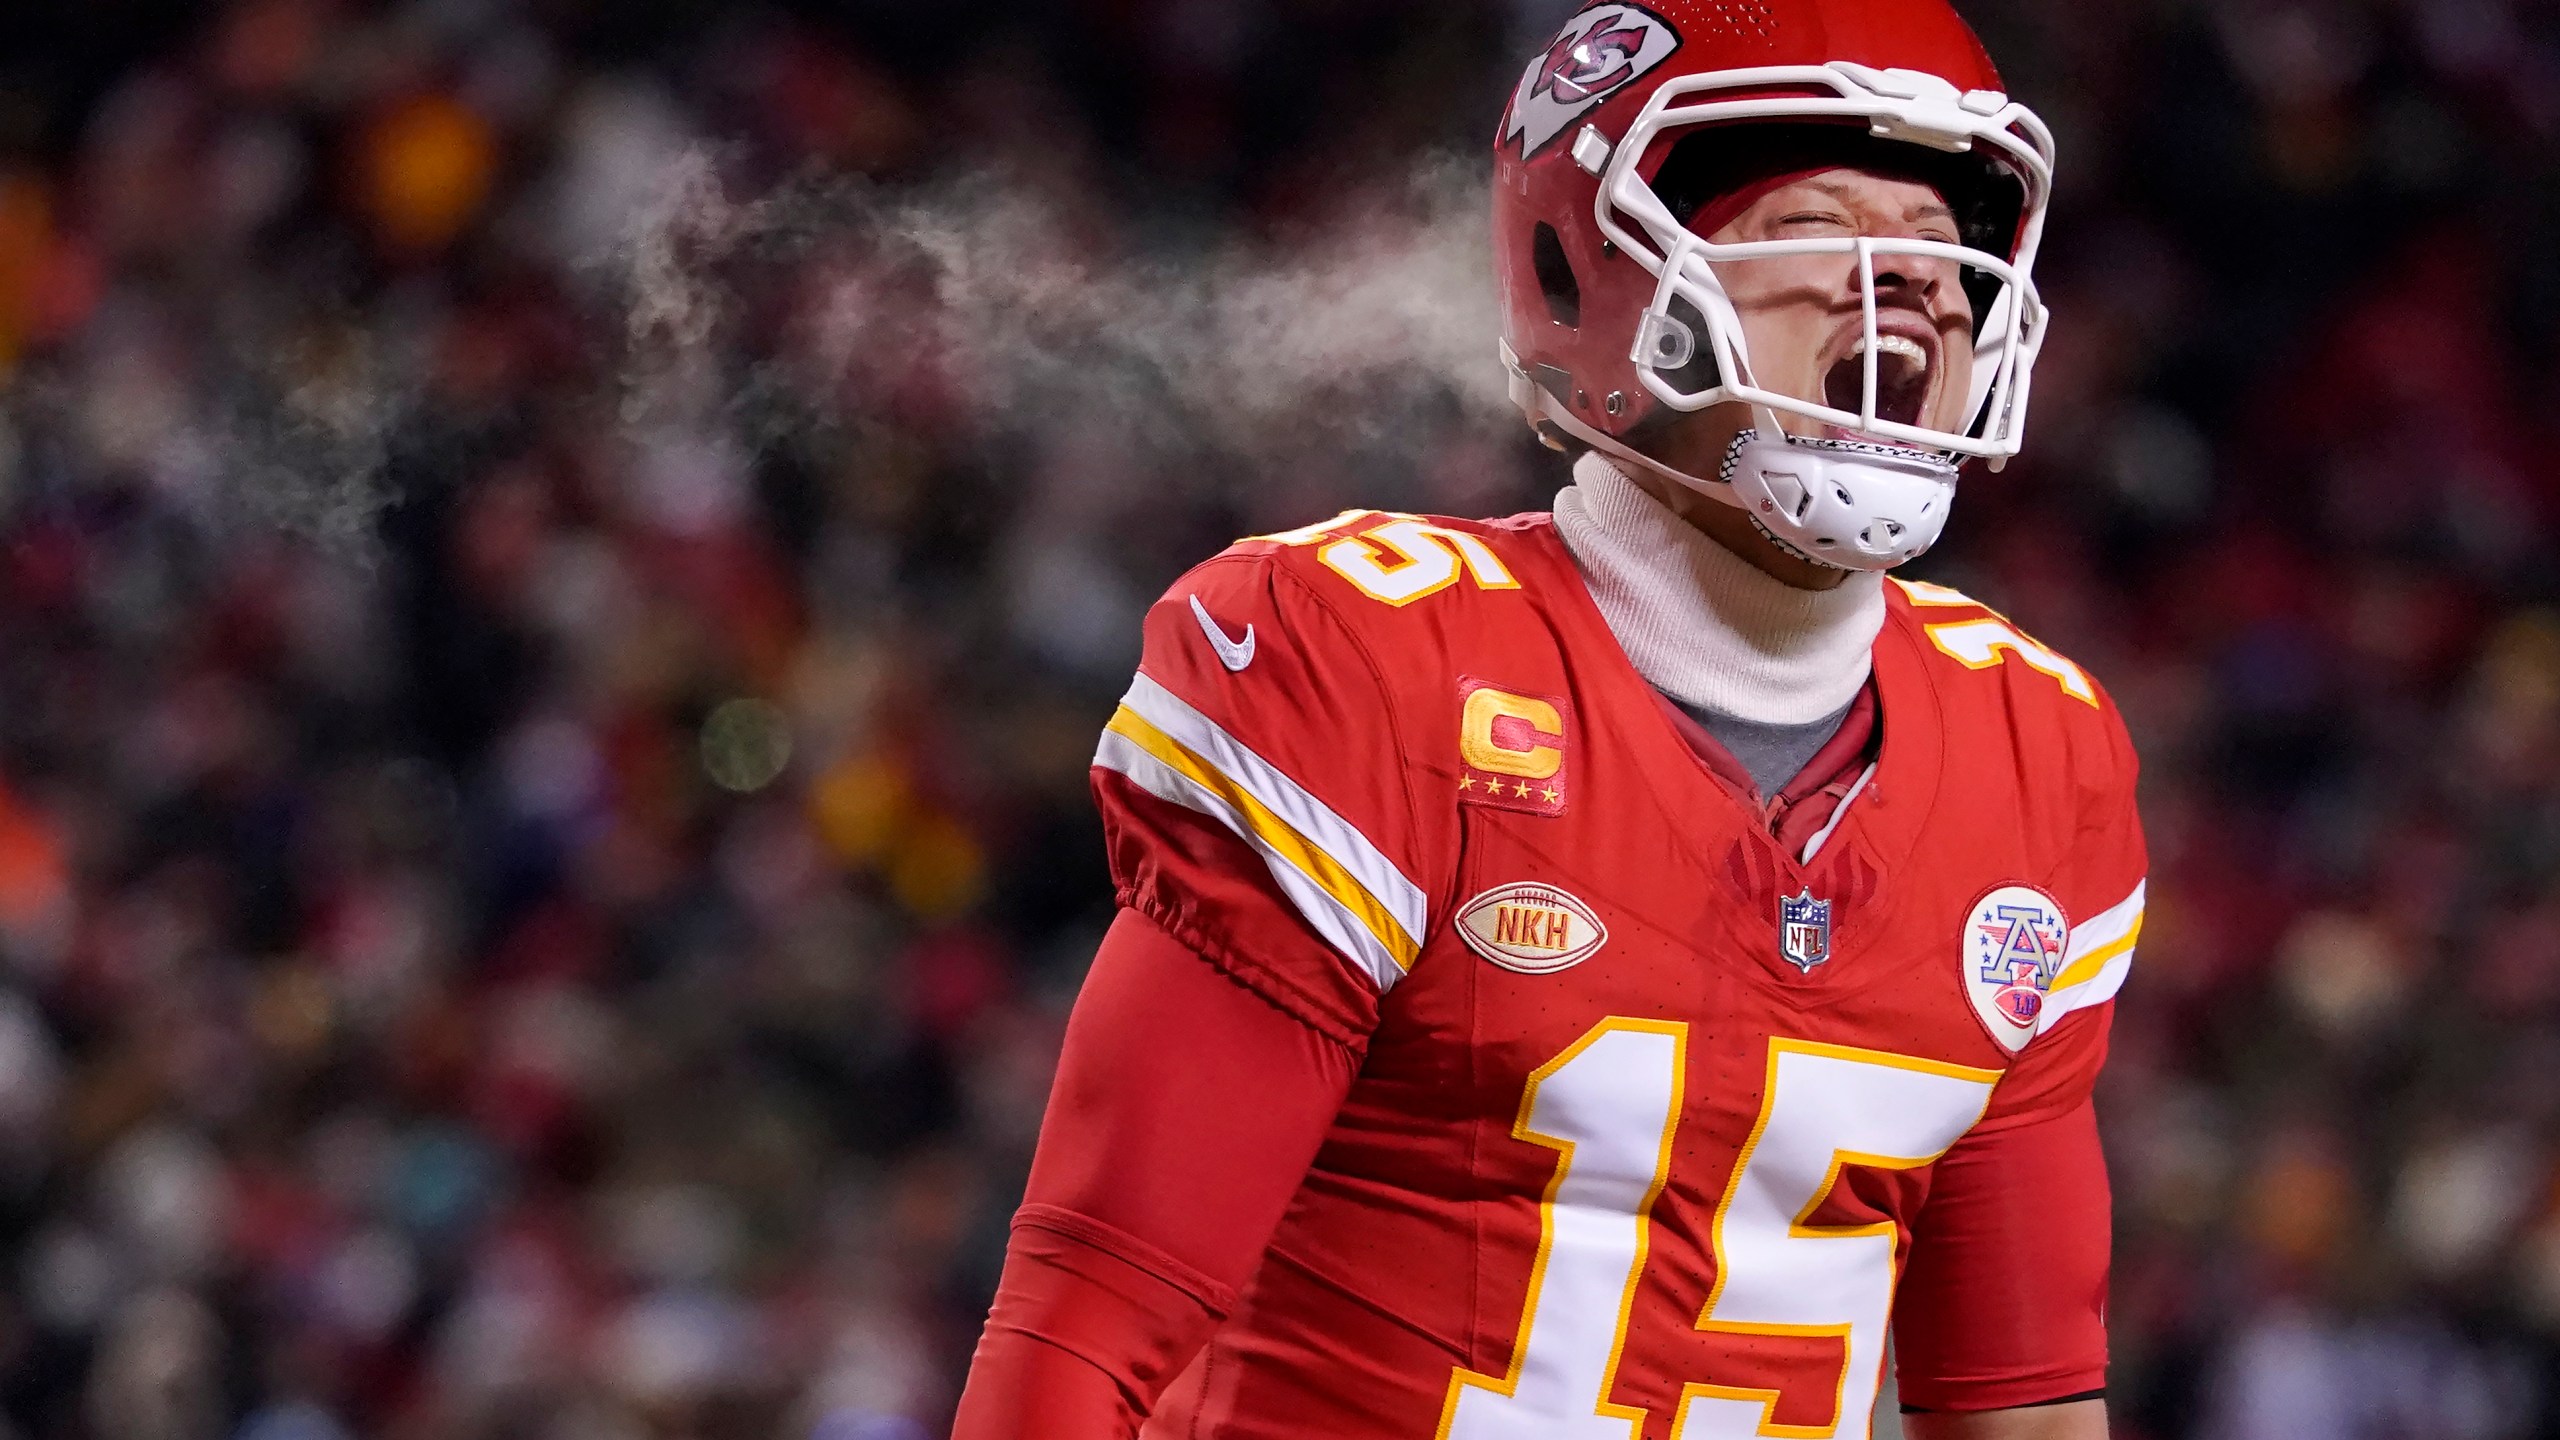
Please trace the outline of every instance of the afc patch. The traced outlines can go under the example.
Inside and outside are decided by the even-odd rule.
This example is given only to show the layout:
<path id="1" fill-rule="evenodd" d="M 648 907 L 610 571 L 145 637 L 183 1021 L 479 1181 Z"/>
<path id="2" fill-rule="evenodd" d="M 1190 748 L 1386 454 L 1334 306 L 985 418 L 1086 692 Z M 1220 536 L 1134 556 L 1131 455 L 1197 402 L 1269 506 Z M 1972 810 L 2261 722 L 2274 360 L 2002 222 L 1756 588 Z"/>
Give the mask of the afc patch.
<path id="1" fill-rule="evenodd" d="M 1529 883 L 1512 883 L 1483 892 L 1462 908 L 1456 920 L 1460 940 L 1496 966 L 1522 974 L 1545 974 L 1572 967 L 1593 955 L 1607 939 L 1606 928 L 1585 901 L 1553 887 Z"/>
<path id="2" fill-rule="evenodd" d="M 1991 1037 L 2014 1055 L 2036 1036 L 2051 986 L 2060 971 L 2069 941 L 2069 922 L 2059 903 L 2038 888 L 2006 884 L 1988 892 L 1972 906 L 1960 937 L 1960 963 L 1968 999 Z"/>
<path id="3" fill-rule="evenodd" d="M 1550 817 L 1563 815 L 1569 799 L 1570 706 L 1560 697 L 1512 691 L 1473 677 L 1459 678 L 1461 772 L 1457 784 L 1460 800 Z"/>

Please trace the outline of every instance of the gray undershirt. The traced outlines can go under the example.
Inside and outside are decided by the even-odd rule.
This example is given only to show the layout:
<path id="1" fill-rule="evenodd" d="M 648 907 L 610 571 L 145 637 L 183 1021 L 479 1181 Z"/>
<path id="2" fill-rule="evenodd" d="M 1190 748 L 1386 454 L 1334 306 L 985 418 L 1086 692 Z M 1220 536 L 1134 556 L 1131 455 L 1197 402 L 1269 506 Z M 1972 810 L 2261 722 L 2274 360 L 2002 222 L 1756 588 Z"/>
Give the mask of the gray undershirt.
<path id="1" fill-rule="evenodd" d="M 1749 721 L 1673 699 L 1675 704 L 1730 752 L 1750 776 L 1760 796 L 1765 800 L 1781 791 L 1839 731 L 1855 699 L 1827 716 L 1808 722 L 1790 724 Z"/>

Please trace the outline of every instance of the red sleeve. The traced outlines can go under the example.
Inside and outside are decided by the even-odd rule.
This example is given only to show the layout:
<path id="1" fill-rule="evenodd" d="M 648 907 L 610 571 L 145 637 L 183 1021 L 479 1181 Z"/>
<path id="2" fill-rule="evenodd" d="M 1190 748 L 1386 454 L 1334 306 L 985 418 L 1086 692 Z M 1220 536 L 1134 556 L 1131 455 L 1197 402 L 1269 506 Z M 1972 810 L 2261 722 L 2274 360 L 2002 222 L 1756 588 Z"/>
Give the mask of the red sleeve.
<path id="1" fill-rule="evenodd" d="M 2022 1053 L 1999 1086 L 1981 1128 L 1992 1129 L 2034 1123 L 2084 1107 L 2106 1054 L 2116 997 L 2130 976 L 2145 914 L 2147 851 L 2136 802 L 2134 754 L 2112 706 L 2104 710 L 2105 742 L 2100 758 L 2086 767 L 2078 829 L 2066 854 L 2042 883 L 2068 919 L 2062 952 L 2047 981 L 2041 1009 L 2027 1031 Z"/>
<path id="2" fill-rule="evenodd" d="M 2146 851 L 2135 799 L 2135 759 L 2120 720 L 2108 705 L 2100 754 L 2080 769 L 2081 821 L 2068 853 L 2044 883 L 2070 922 L 2062 953 L 2023 1051 L 2002 1079 L 1984 1120 L 1934 1167 L 1930 1196 L 1914 1228 L 1911 1254 L 1895 1307 L 1895 1340 L 1903 1401 L 1917 1411 L 1985 1411 L 2050 1403 L 2103 1391 L 2108 1356 L 2104 1314 L 2111 1241 L 2109 1185 L 2091 1095 L 2108 1048 L 2116 996 L 2130 972 L 2144 914 Z"/>
<path id="3" fill-rule="evenodd" d="M 1455 845 L 1454 817 L 1418 811 L 1408 785 L 1411 724 L 1404 720 L 1369 647 L 1336 606 L 1263 543 L 1224 555 L 1192 571 L 1149 611 L 1140 669 L 1096 749 L 1094 784 L 1120 900 L 1274 1003 L 1344 1044 L 1358 1044 L 1375 1026 L 1380 996 L 1400 979 L 1428 930 L 1431 895 L 1445 883 Z"/>
<path id="4" fill-rule="evenodd" d="M 1071 1018 L 1026 1197 L 955 1423 L 954 1440 L 1127 1440 L 1202 1343 L 1250 1276 L 1352 1082 L 1356 1056 L 1221 973 L 1146 917 L 1125 911 L 1105 939 Z"/>
<path id="5" fill-rule="evenodd" d="M 2089 1396 L 2104 1389 L 2108 1345 L 2104 1317 L 2110 1247 L 2110 1196 L 2093 1108 L 2085 1099 L 2075 1108 L 2035 1123 L 1975 1132 L 1939 1160 L 1895 1306 L 1894 1339 L 1902 1401 L 1906 1409 L 1951 1412 L 1997 1410 Z"/>

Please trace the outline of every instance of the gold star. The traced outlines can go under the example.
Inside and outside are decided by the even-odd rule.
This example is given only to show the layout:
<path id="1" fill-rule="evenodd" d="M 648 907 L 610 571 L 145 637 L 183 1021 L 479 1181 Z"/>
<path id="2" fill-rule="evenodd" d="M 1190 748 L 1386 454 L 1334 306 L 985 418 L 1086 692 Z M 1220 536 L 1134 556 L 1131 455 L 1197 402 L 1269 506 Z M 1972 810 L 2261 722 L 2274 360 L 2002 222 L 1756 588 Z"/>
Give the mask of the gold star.
<path id="1" fill-rule="evenodd" d="M 1458 787 L 1462 792 L 1471 790 L 1476 783 L 1471 776 L 1463 776 L 1458 783 Z"/>
<path id="2" fill-rule="evenodd" d="M 1526 798 L 1530 792 L 1530 788 L 1525 782 L 1521 782 L 1516 785 L 1515 797 Z"/>
<path id="3" fill-rule="evenodd" d="M 1542 798 L 1549 804 L 1559 803 L 1561 799 L 1561 791 L 1555 788 L 1549 787 L 1542 791 Z"/>

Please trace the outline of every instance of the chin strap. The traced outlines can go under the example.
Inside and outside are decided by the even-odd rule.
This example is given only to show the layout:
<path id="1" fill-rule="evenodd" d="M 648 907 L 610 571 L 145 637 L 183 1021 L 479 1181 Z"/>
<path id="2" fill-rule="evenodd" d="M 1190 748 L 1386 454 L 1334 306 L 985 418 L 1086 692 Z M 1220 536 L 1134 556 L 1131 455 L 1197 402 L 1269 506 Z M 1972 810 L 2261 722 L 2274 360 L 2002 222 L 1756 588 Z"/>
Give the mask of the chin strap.
<path id="1" fill-rule="evenodd" d="M 1565 436 L 1630 467 L 1645 470 L 1722 502 L 1740 505 L 1723 479 L 1693 476 L 1649 457 L 1575 416 L 1570 408 L 1529 375 L 1506 340 L 1501 343 L 1501 353 L 1508 375 L 1510 396 L 1552 450 L 1566 451 Z"/>

